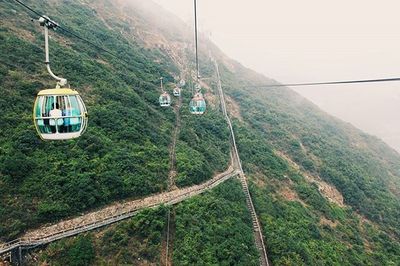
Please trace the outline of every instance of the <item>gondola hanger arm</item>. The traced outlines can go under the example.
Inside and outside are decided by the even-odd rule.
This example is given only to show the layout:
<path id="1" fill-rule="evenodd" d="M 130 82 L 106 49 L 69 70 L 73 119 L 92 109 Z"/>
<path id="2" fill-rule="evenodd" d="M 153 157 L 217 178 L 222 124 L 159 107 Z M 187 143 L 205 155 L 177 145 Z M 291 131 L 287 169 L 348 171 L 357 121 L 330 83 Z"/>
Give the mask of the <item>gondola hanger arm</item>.
<path id="1" fill-rule="evenodd" d="M 48 42 L 49 36 L 49 32 L 48 34 L 49 29 L 56 29 L 58 26 L 58 24 L 46 16 L 41 16 L 38 21 L 39 21 L 40 26 L 44 27 L 45 37 L 45 61 L 46 67 L 49 73 L 52 77 L 58 81 L 57 83 L 57 87 L 64 86 L 67 84 L 67 79 L 60 77 L 56 76 L 52 71 L 50 66 L 49 51 L 49 40 Z"/>

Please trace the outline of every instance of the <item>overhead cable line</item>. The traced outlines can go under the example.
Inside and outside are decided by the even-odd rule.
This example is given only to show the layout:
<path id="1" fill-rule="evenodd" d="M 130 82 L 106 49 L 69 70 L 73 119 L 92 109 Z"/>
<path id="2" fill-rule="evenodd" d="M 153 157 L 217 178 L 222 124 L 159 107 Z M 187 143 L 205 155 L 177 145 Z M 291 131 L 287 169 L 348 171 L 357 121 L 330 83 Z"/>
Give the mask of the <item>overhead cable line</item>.
<path id="1" fill-rule="evenodd" d="M 39 13 L 24 3 L 18 0 L 15 0 L 15 1 L 24 7 L 29 10 L 33 13 L 39 16 L 40 17 L 43 15 Z"/>
<path id="2" fill-rule="evenodd" d="M 194 10 L 195 34 L 195 57 L 196 65 L 197 77 L 197 82 L 199 82 L 200 76 L 199 64 L 198 55 L 198 37 L 197 20 L 197 0 L 194 0 Z"/>
<path id="3" fill-rule="evenodd" d="M 286 87 L 305 86 L 326 85 L 350 84 L 365 83 L 370 83 L 387 82 L 391 82 L 400 81 L 400 77 L 396 77 L 394 78 L 390 78 L 372 79 L 354 80 L 336 81 L 320 82 L 300 83 L 279 84 L 254 85 L 244 86 L 242 87 L 246 87 L 265 88 L 272 87 Z"/>
<path id="4" fill-rule="evenodd" d="M 97 49 L 102 51 L 129 65 L 131 65 L 131 63 L 117 55 L 117 54 L 109 50 L 104 48 L 85 38 L 84 38 L 73 32 L 64 27 L 57 24 L 57 28 L 60 29 L 70 35 L 96 48 Z M 45 16 L 36 11 L 35 10 L 19 0 L 14 0 L 22 6 L 29 10 L 33 13 L 40 17 L 44 17 L 42 18 L 47 19 L 49 18 Z"/>

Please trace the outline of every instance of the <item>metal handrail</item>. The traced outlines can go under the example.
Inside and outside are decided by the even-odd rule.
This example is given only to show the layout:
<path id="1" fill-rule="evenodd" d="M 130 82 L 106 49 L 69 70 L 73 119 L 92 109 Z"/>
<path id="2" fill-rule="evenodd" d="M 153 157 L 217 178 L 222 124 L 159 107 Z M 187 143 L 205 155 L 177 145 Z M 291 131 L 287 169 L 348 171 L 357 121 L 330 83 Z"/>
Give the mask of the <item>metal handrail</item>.
<path id="1" fill-rule="evenodd" d="M 233 128 L 232 125 L 231 120 L 228 115 L 226 109 L 226 105 L 222 87 L 218 64 L 216 60 L 212 58 L 213 63 L 214 62 L 217 74 L 218 84 L 218 90 L 220 95 L 221 107 L 222 111 L 225 116 L 231 135 L 231 141 L 234 148 L 234 152 L 236 156 L 235 155 L 239 168 L 239 175 L 243 182 L 242 187 L 247 197 L 247 201 L 250 206 L 250 212 L 252 215 L 252 219 L 255 224 L 255 233 L 257 233 L 260 241 L 262 252 L 260 259 L 260 265 L 264 265 L 262 257 L 264 258 L 266 266 L 269 266 L 269 263 L 264 242 L 263 237 L 260 226 L 248 187 L 247 181 L 242 168 L 242 165 L 237 147 Z"/>

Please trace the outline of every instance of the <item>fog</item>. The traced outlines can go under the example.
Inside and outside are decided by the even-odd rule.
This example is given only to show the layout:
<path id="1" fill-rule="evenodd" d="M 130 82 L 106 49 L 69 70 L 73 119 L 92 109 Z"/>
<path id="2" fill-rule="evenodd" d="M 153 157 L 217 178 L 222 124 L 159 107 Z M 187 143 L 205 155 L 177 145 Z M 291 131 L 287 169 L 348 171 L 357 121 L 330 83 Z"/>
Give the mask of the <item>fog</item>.
<path id="1" fill-rule="evenodd" d="M 340 0 L 332 1 L 310 0 L 297 1 L 283 0 L 276 1 L 256 0 L 239 1 L 225 0 L 198 0 L 198 10 L 199 24 L 202 31 L 211 33 L 211 38 L 226 54 L 253 69 L 283 83 L 290 83 L 355 79 L 368 79 L 400 76 L 400 20 L 398 14 L 400 2 L 392 0 Z M 356 126 L 364 131 L 379 137 L 400 152 L 400 82 L 356 85 L 302 87 L 293 88 L 329 113 Z M 155 0 L 160 4 L 186 21 L 192 24 L 193 12 L 193 0 Z"/>

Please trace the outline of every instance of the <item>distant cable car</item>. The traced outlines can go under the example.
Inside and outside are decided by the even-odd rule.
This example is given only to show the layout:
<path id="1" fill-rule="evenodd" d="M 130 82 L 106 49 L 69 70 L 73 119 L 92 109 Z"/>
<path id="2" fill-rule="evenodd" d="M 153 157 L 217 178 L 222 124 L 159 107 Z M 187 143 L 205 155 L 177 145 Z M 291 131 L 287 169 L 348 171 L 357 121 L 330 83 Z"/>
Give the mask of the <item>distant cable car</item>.
<path id="1" fill-rule="evenodd" d="M 171 104 L 171 98 L 169 94 L 165 91 L 164 92 L 163 83 L 163 79 L 162 77 L 160 78 L 161 82 L 161 89 L 162 93 L 159 98 L 159 103 L 161 107 L 169 107 Z"/>
<path id="2" fill-rule="evenodd" d="M 203 115 L 206 110 L 206 103 L 204 98 L 201 92 L 196 92 L 194 96 L 191 100 L 189 104 L 190 111 L 192 114 L 199 115 Z"/>
<path id="3" fill-rule="evenodd" d="M 175 87 L 173 91 L 173 95 L 176 97 L 179 97 L 181 94 L 181 89 L 179 87 Z"/>
<path id="4" fill-rule="evenodd" d="M 64 140 L 76 138 L 80 136 L 85 132 L 88 122 L 88 117 L 85 105 L 78 92 L 69 88 L 60 88 L 66 85 L 67 81 L 66 79 L 58 77 L 51 71 L 49 59 L 48 29 L 54 29 L 59 25 L 45 16 L 44 16 L 39 19 L 40 25 L 44 27 L 45 31 L 45 47 L 46 63 L 47 69 L 51 76 L 58 81 L 55 89 L 47 89 L 39 91 L 35 101 L 33 113 L 33 118 L 36 129 L 42 140 Z"/>
<path id="5" fill-rule="evenodd" d="M 186 83 L 184 79 L 181 79 L 179 83 L 180 88 L 181 87 L 183 87 L 187 84 Z"/>
<path id="6" fill-rule="evenodd" d="M 171 99 L 170 95 L 166 92 L 165 92 L 161 94 L 159 98 L 159 103 L 161 107 L 169 107 L 171 104 Z"/>

